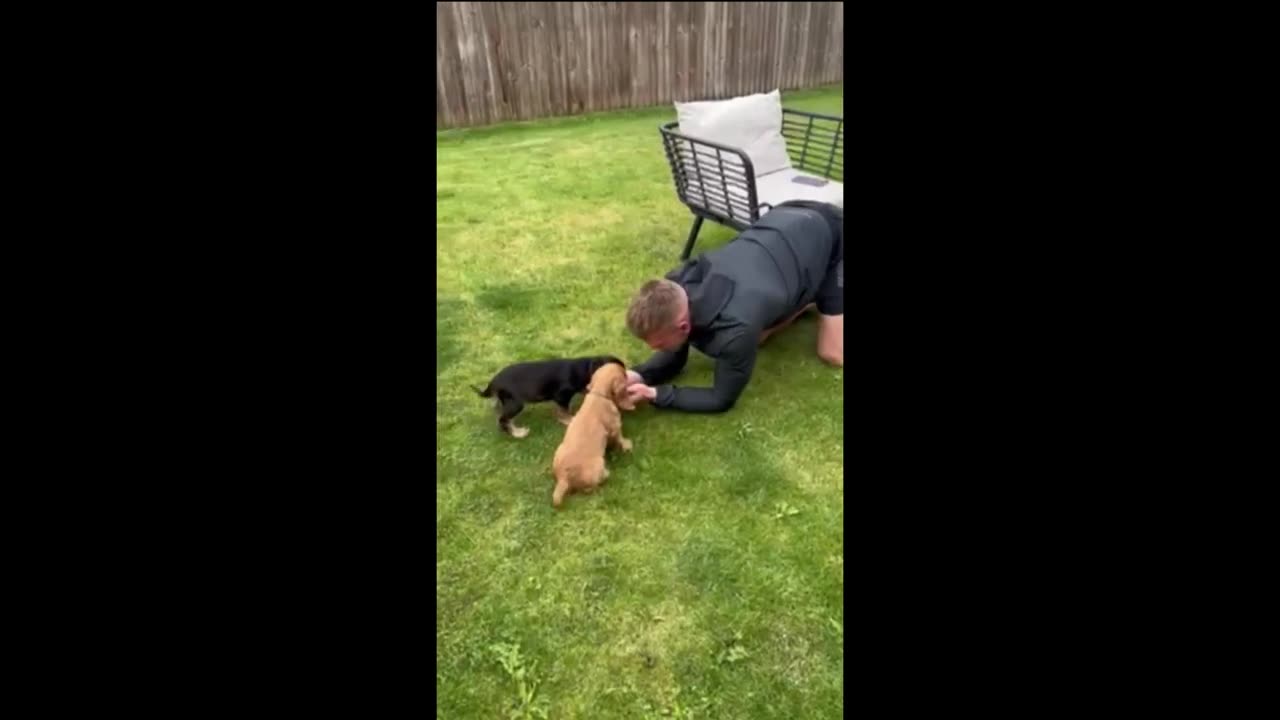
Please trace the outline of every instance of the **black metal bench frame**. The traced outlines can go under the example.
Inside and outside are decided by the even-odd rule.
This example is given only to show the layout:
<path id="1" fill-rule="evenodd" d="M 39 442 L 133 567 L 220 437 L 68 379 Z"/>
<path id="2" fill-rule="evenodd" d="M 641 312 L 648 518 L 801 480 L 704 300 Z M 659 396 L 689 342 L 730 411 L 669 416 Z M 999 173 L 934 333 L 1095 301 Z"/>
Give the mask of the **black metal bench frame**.
<path id="1" fill-rule="evenodd" d="M 695 215 L 691 230 L 680 259 L 688 259 L 705 218 L 742 232 L 760 218 L 760 212 L 753 163 L 741 149 L 680 134 L 678 121 L 663 124 L 659 128 L 678 197 Z M 782 134 L 786 140 L 793 168 L 839 182 L 843 182 L 843 118 L 783 108 Z M 815 125 L 815 121 L 836 122 L 835 130 L 822 124 Z M 744 193 L 746 197 L 730 194 L 730 187 Z M 712 207 L 711 199 L 721 202 L 722 207 Z"/>

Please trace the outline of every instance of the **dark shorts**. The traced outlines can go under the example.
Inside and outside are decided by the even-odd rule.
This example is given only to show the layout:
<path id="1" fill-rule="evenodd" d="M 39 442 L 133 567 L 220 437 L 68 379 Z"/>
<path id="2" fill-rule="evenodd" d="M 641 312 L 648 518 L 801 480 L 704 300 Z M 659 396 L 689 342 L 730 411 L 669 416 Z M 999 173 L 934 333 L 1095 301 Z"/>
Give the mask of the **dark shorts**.
<path id="1" fill-rule="evenodd" d="M 834 238 L 832 253 L 825 276 L 814 299 L 818 310 L 822 315 L 833 316 L 843 315 L 844 286 L 843 281 L 843 210 L 835 205 L 804 200 L 783 202 L 779 207 L 788 205 L 802 207 L 817 211 L 827 220 Z"/>
<path id="2" fill-rule="evenodd" d="M 816 300 L 818 310 L 822 315 L 833 316 L 843 315 L 844 286 L 843 281 L 843 238 L 841 233 L 835 246 L 831 263 L 826 276 L 821 285 Z"/>

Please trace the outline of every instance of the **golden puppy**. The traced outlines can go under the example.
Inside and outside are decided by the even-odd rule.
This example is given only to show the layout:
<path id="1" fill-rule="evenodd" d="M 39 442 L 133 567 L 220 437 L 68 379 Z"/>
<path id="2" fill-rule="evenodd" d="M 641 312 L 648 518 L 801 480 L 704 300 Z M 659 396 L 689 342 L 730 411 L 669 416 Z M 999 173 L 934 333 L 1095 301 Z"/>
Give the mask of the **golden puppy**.
<path id="1" fill-rule="evenodd" d="M 632 447 L 631 441 L 623 437 L 620 408 L 634 411 L 634 405 L 627 397 L 625 366 L 618 363 L 607 363 L 593 373 L 581 406 L 568 425 L 564 439 L 556 451 L 552 467 L 556 482 L 553 494 L 553 506 L 559 509 L 565 496 L 571 492 L 590 492 L 603 482 L 609 473 L 604 463 L 604 454 L 609 445 L 629 452 Z"/>

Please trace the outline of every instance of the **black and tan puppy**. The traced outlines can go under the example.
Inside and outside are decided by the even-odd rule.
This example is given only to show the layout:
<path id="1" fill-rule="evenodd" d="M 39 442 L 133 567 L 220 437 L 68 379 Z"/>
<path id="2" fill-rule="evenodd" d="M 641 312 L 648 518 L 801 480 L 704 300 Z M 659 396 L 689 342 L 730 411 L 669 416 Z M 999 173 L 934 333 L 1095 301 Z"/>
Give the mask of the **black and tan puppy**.
<path id="1" fill-rule="evenodd" d="M 604 365 L 614 363 L 625 366 L 622 360 L 612 356 L 597 356 L 571 359 L 558 359 L 518 363 L 508 366 L 497 373 L 484 390 L 471 386 L 482 398 L 497 397 L 498 428 L 516 438 L 528 436 L 529 429 L 515 425 L 513 418 L 522 411 L 525 403 L 555 401 L 555 417 L 563 424 L 568 425 L 572 416 L 569 410 L 572 397 L 585 391 L 595 371 Z"/>

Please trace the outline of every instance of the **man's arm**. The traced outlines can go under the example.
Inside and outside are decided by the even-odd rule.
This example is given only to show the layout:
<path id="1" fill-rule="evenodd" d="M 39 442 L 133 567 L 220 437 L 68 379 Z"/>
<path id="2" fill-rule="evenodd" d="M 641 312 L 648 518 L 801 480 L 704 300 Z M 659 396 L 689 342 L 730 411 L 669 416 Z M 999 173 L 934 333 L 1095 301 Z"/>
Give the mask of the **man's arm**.
<path id="1" fill-rule="evenodd" d="M 680 388 L 669 385 L 657 386 L 654 406 L 690 412 L 713 413 L 724 412 L 732 407 L 747 385 L 752 374 L 757 350 L 756 337 L 750 333 L 743 333 L 729 343 L 716 361 L 713 388 Z"/>
<path id="2" fill-rule="evenodd" d="M 674 352 L 657 352 L 645 362 L 630 369 L 639 374 L 645 384 L 652 386 L 667 382 L 673 378 L 682 370 L 686 363 L 690 344 L 686 342 L 680 349 Z"/>

